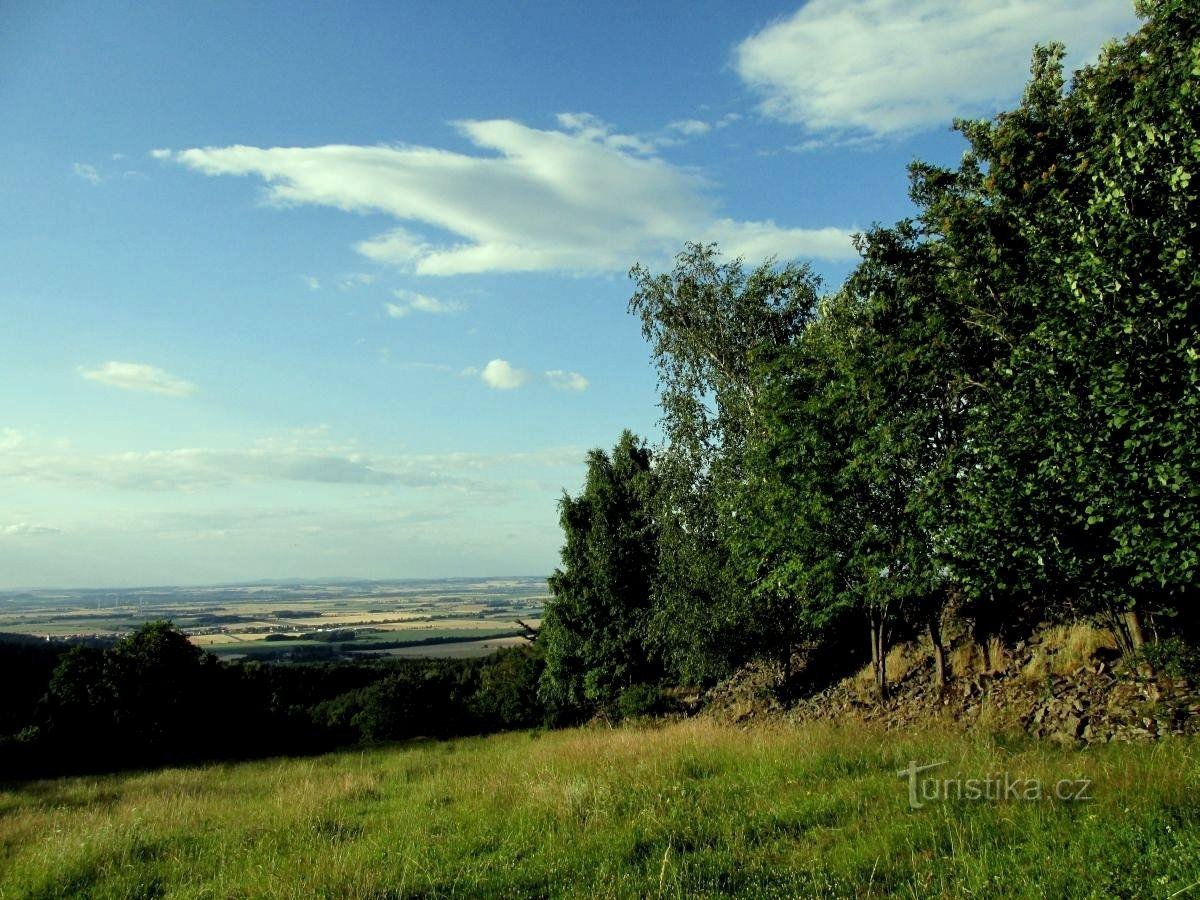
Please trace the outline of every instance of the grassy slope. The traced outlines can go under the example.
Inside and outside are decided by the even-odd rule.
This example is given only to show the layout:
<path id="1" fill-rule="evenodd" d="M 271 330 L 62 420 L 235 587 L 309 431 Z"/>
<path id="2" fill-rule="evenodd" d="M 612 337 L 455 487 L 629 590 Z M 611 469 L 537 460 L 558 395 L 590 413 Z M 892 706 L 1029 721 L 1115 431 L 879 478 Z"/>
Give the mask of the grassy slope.
<path id="1" fill-rule="evenodd" d="M 1109 745 L 1084 751 L 935 732 L 888 736 L 860 726 L 734 729 L 702 720 L 654 728 L 585 729 L 417 744 L 321 757 L 37 782 L 0 791 L 0 897 L 279 896 L 539 895 L 620 896 L 741 893 L 756 896 L 824 894 L 1115 896 L 1137 893 L 1164 897 L 1200 881 L 1200 743 L 1171 738 L 1153 745 Z M 895 774 L 910 761 L 951 760 L 943 772 L 973 776 L 1002 771 L 1046 781 L 1083 776 L 1095 781 L 1091 803 L 952 801 L 909 810 L 906 785 Z"/>

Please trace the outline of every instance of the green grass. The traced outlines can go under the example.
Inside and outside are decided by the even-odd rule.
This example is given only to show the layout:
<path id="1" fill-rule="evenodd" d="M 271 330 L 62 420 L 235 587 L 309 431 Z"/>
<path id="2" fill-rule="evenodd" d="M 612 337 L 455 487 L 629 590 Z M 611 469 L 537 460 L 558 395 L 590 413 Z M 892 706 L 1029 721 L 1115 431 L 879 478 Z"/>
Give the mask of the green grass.
<path id="1" fill-rule="evenodd" d="M 830 895 L 1103 897 L 1200 893 L 1200 756 L 1196 741 L 1177 739 L 1080 751 L 1031 742 L 929 731 L 899 736 L 856 727 L 758 728 L 746 731 L 697 720 L 660 727 L 574 730 L 419 743 L 318 757 L 36 782 L 0 790 L 0 897 L 238 897 L 565 896 Z M 950 760 L 938 774 L 975 776 L 1004 771 L 1051 785 L 1060 778 L 1091 778 L 1091 802 L 948 801 L 910 810 L 906 785 L 895 773 L 909 761 Z"/>

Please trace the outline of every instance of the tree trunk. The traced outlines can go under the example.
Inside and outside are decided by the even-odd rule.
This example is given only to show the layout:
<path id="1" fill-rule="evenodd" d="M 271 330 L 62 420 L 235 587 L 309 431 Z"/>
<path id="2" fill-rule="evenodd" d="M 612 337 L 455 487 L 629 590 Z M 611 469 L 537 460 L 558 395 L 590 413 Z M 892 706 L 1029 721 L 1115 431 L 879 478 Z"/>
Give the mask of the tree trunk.
<path id="1" fill-rule="evenodd" d="M 873 610 L 870 615 L 870 625 L 872 649 L 872 661 L 874 678 L 879 701 L 885 701 L 888 697 L 888 688 L 886 666 L 885 621 L 882 613 Z"/>
<path id="2" fill-rule="evenodd" d="M 1122 615 L 1122 625 L 1127 634 L 1131 652 L 1138 655 L 1145 645 L 1145 637 L 1140 610 L 1133 608 L 1125 611 Z M 1153 664 L 1149 659 L 1143 657 L 1139 662 L 1139 666 L 1144 667 L 1145 672 L 1153 678 L 1156 673 Z"/>
<path id="3" fill-rule="evenodd" d="M 936 613 L 931 615 L 928 624 L 928 633 L 932 644 L 935 667 L 935 682 L 940 690 L 945 688 L 947 679 L 945 652 L 940 626 L 940 616 Z"/>
<path id="4" fill-rule="evenodd" d="M 1123 617 L 1123 622 L 1129 638 L 1130 647 L 1135 653 L 1141 650 L 1145 643 L 1145 639 L 1139 610 L 1131 609 L 1124 612 Z"/>

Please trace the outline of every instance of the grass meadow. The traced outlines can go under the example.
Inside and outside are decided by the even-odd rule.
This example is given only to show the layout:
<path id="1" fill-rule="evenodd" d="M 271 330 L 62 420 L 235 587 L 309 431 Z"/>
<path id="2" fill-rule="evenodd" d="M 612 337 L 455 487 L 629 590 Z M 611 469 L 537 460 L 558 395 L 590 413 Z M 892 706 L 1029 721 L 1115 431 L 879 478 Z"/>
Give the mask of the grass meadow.
<path id="1" fill-rule="evenodd" d="M 434 896 L 976 896 L 1200 896 L 1200 747 L 1187 738 L 1080 750 L 1015 738 L 932 730 L 890 735 L 862 725 L 736 728 L 695 719 L 670 724 L 562 730 L 399 745 L 322 756 L 33 782 L 0 788 L 0 897 L 291 897 L 378 898 Z M 930 799 L 921 809 L 910 808 L 908 782 L 896 774 L 910 764 L 943 761 L 939 778 L 970 778 L 1002 773 L 1044 786 L 1042 800 Z M 1087 800 L 1061 801 L 1053 797 L 1059 779 L 1088 780 Z"/>

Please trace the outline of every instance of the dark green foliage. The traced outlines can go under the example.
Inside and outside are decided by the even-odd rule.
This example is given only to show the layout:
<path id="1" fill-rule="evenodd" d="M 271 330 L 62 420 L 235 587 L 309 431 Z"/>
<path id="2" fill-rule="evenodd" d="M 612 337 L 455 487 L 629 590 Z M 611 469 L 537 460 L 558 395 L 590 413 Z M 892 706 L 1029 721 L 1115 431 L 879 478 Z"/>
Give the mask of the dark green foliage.
<path id="1" fill-rule="evenodd" d="M 622 718 L 634 718 L 648 716 L 662 712 L 664 705 L 664 697 L 661 689 L 658 685 L 640 684 L 625 688 L 618 697 L 617 704 L 617 710 Z"/>
<path id="2" fill-rule="evenodd" d="M 499 729 L 535 727 L 545 723 L 548 714 L 538 698 L 538 687 L 545 666 L 540 645 L 503 649 L 491 657 L 489 663 L 481 671 L 478 690 L 473 699 L 473 708 L 490 730 Z"/>
<path id="3" fill-rule="evenodd" d="M 37 706 L 53 673 L 66 649 L 61 643 L 48 642 L 21 635 L 0 634 L 0 685 L 4 686 L 0 694 L 0 735 L 14 733 L 31 721 Z"/>
<path id="4" fill-rule="evenodd" d="M 151 761 L 185 748 L 203 757 L 212 718 L 210 683 L 216 679 L 216 663 L 167 622 L 147 623 L 105 651 L 76 646 L 65 654 L 50 679 L 37 716 L 41 739 L 61 748 L 63 753 L 79 757 L 80 765 L 97 758 L 131 764 Z"/>
<path id="5" fill-rule="evenodd" d="M 739 261 L 723 262 L 712 246 L 688 245 L 668 275 L 635 268 L 632 304 L 659 368 L 666 445 L 656 455 L 660 558 L 648 635 L 676 677 L 697 682 L 718 676 L 749 656 L 776 655 L 787 669 L 793 646 L 822 651 L 852 645 L 846 629 L 867 635 L 881 692 L 887 689 L 883 662 L 891 638 L 927 632 L 943 672 L 939 623 L 948 607 L 966 619 L 977 639 L 1026 631 L 1043 619 L 1097 616 L 1111 624 L 1128 651 L 1172 633 L 1194 642 L 1200 631 L 1200 326 L 1196 246 L 1200 103 L 1200 20 L 1193 2 L 1146 2 L 1140 32 L 1108 48 L 1068 86 L 1056 44 L 1034 50 L 1031 81 L 1019 106 L 991 121 L 958 123 L 971 148 L 956 170 L 916 163 L 910 171 L 917 218 L 859 236 L 862 260 L 841 291 L 816 304 L 816 281 L 805 268 L 762 266 L 747 274 Z"/>
<path id="6" fill-rule="evenodd" d="M 1197 136 L 1200 47 L 1193 3 L 1145 3 L 1146 23 L 1136 35 L 1111 47 L 1064 92 L 1060 47 L 1042 48 L 1035 55 L 1032 80 L 1020 107 L 991 123 L 962 123 L 973 152 L 956 173 L 917 168 L 914 188 L 926 226 L 972 280 L 975 323 L 994 343 L 973 374 L 980 387 L 969 418 L 963 512 L 954 528 L 955 556 L 976 600 L 1008 605 L 1008 597 L 1033 597 L 1043 609 L 1059 604 L 1111 617 L 1125 609 L 1156 615 L 1189 614 L 1194 602 L 1200 541 L 1200 415 L 1196 258 L 1197 188 L 1191 177 L 1200 159 Z"/>
<path id="7" fill-rule="evenodd" d="M 658 567 L 658 538 L 653 513 L 655 486 L 650 453 L 638 438 L 626 430 L 610 455 L 596 449 L 589 454 L 585 485 L 579 497 L 564 495 L 560 503 L 560 518 L 566 541 L 561 551 L 562 565 L 548 580 L 552 596 L 546 607 L 538 640 L 546 660 L 540 689 L 546 702 L 553 707 L 585 713 L 612 703 L 626 686 L 656 678 L 659 668 L 647 645 L 647 624 L 653 580 Z"/>
<path id="8" fill-rule="evenodd" d="M 536 693 L 543 665 L 537 648 L 513 648 L 484 659 L 415 659 L 303 664 L 223 663 L 199 650 L 168 622 L 151 622 L 107 649 L 79 645 L 53 655 L 54 668 L 44 665 L 40 679 L 32 666 L 25 670 L 26 686 L 3 697 L 4 729 L 0 733 L 0 772 L 4 777 L 94 771 L 206 760 L 320 752 L 339 746 L 416 737 L 443 737 L 541 725 L 548 716 Z M 30 658 L 39 645 L 0 641 L 0 666 L 8 670 Z"/>
<path id="9" fill-rule="evenodd" d="M 701 684 L 721 677 L 766 644 L 785 654 L 792 638 L 786 618 L 769 622 L 751 602 L 748 587 L 732 560 L 733 538 L 740 528 L 736 498 L 743 481 L 747 449 L 757 426 L 761 387 L 755 368 L 799 340 L 815 310 L 819 280 L 806 265 L 776 266 L 771 260 L 748 272 L 740 260 L 723 260 L 714 245 L 689 244 L 677 257 L 672 272 L 655 276 L 639 265 L 630 272 L 636 287 L 629 307 L 640 319 L 659 373 L 663 430 L 667 441 L 656 457 L 660 563 L 649 635 L 676 678 Z"/>
<path id="10" fill-rule="evenodd" d="M 360 707 L 350 721 L 363 741 L 376 742 L 418 737 L 446 737 L 473 731 L 469 701 L 475 691 L 475 679 L 462 667 L 449 664 L 418 668 L 408 667 L 402 668 L 364 690 L 360 699 Z"/>

